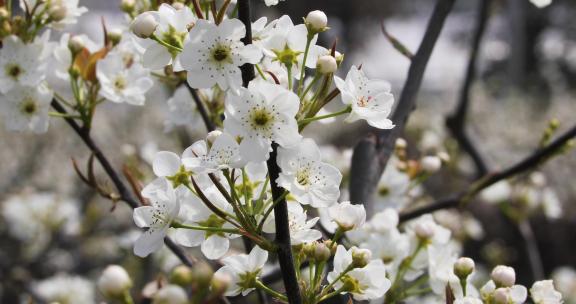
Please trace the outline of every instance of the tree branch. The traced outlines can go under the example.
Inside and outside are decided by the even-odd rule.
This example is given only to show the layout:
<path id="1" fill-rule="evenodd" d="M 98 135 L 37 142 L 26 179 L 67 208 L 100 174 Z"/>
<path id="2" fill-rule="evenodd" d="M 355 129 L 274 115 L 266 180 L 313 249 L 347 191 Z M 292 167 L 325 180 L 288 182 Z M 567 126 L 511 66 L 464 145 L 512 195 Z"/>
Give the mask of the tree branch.
<path id="1" fill-rule="evenodd" d="M 246 45 L 252 43 L 252 33 L 251 26 L 252 24 L 250 4 L 250 0 L 238 0 L 238 18 L 242 21 L 245 26 L 246 30 L 246 34 L 242 41 Z M 255 78 L 255 70 L 252 64 L 247 63 L 241 66 L 241 71 L 243 83 L 243 87 L 247 87 L 249 82 Z"/>
<path id="2" fill-rule="evenodd" d="M 65 116 L 64 119 L 77 134 L 91 151 L 96 159 L 97 159 L 106 173 L 110 178 L 118 191 L 120 199 L 127 203 L 132 209 L 137 208 L 140 204 L 133 197 L 128 189 L 124 184 L 119 175 L 112 166 L 100 149 L 95 143 L 89 134 L 89 130 L 82 127 L 73 119 Z M 188 266 L 192 266 L 193 262 L 186 254 L 183 249 L 178 246 L 167 236 L 164 240 L 165 243 L 176 256 L 180 259 L 182 263 Z M 57 100 L 53 99 L 50 105 L 58 112 L 66 115 L 68 114 L 66 110 Z"/>
<path id="3" fill-rule="evenodd" d="M 575 125 L 556 139 L 546 146 L 537 150 L 527 157 L 504 170 L 486 175 L 476 183 L 471 185 L 466 190 L 462 192 L 437 201 L 426 206 L 420 208 L 400 215 L 400 221 L 403 222 L 420 216 L 429 213 L 439 210 L 458 207 L 460 203 L 464 202 L 466 199 L 470 199 L 481 191 L 498 182 L 514 176 L 518 174 L 529 170 L 541 164 L 565 147 L 568 142 L 576 136 L 576 125 Z"/>
<path id="4" fill-rule="evenodd" d="M 479 0 L 479 13 L 477 19 L 477 23 L 473 38 L 469 59 L 465 76 L 460 92 L 458 104 L 454 112 L 446 118 L 446 124 L 452 135 L 456 140 L 461 148 L 470 156 L 476 168 L 476 179 L 484 176 L 489 171 L 485 161 L 466 131 L 465 127 L 470 100 L 470 90 L 475 78 L 477 61 L 481 43 L 485 30 L 489 16 L 490 7 L 492 2 L 491 0 Z"/>
<path id="5" fill-rule="evenodd" d="M 203 103 L 198 94 L 197 89 L 192 88 L 186 81 L 186 84 L 185 84 L 189 91 L 193 99 L 202 118 L 208 132 L 215 130 L 215 127 L 213 122 L 210 118 L 206 109 Z"/>
<path id="6" fill-rule="evenodd" d="M 416 100 L 427 64 L 447 17 L 453 6 L 455 0 L 438 0 L 435 7 L 420 46 L 412 59 L 407 78 L 396 108 L 391 119 L 397 126 L 390 130 L 373 130 L 370 135 L 355 147 L 351 168 L 350 191 L 351 201 L 360 202 L 367 204 L 371 201 L 378 182 L 394 149 L 395 141 L 403 131 L 409 115 L 416 105 Z M 367 155 L 372 157 L 364 158 L 359 155 Z"/>

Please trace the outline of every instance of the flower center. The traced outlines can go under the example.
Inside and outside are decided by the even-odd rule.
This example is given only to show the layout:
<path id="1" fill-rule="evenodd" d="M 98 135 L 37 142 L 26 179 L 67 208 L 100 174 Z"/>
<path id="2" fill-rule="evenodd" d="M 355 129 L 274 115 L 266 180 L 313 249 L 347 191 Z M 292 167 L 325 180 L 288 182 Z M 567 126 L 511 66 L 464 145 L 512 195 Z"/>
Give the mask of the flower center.
<path id="1" fill-rule="evenodd" d="M 257 109 L 251 112 L 251 120 L 253 124 L 253 127 L 258 128 L 263 128 L 269 125 L 273 120 L 273 118 L 271 114 L 265 109 Z"/>
<path id="2" fill-rule="evenodd" d="M 18 65 L 14 64 L 10 65 L 9 64 L 6 68 L 6 72 L 10 77 L 14 79 L 18 79 L 21 74 L 22 74 L 23 70 Z"/>
<path id="3" fill-rule="evenodd" d="M 115 86 L 116 90 L 121 91 L 125 89 L 126 87 L 126 82 L 125 78 L 121 76 L 117 76 L 114 82 L 114 88 Z"/>
<path id="4" fill-rule="evenodd" d="M 230 50 L 228 47 L 224 46 L 218 46 L 212 50 L 212 56 L 215 61 L 220 62 L 227 60 L 230 56 Z"/>
<path id="5" fill-rule="evenodd" d="M 368 96 L 368 97 L 363 96 L 358 99 L 357 104 L 360 107 L 366 107 L 372 99 L 372 96 Z"/>
<path id="6" fill-rule="evenodd" d="M 212 214 L 204 221 L 198 222 L 199 226 L 206 227 L 218 228 L 222 228 L 222 227 L 225 222 L 223 219 L 213 214 Z M 211 236 L 214 235 L 224 236 L 224 233 L 220 232 L 210 231 L 205 231 L 205 237 L 206 239 Z"/>
<path id="7" fill-rule="evenodd" d="M 310 184 L 309 175 L 309 171 L 305 169 L 303 170 L 299 170 L 296 175 L 296 179 L 299 185 L 306 186 Z"/>
<path id="8" fill-rule="evenodd" d="M 32 99 L 30 98 L 26 98 L 22 103 L 21 107 L 21 111 L 23 114 L 30 115 L 34 114 L 37 110 L 37 106 L 36 102 Z"/>

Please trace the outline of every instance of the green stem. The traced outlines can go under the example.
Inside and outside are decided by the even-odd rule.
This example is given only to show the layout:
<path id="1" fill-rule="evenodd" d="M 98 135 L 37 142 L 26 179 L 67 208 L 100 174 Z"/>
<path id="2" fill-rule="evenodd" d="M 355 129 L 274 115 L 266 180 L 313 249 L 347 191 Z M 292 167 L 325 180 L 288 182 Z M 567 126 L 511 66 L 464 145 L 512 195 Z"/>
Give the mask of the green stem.
<path id="1" fill-rule="evenodd" d="M 265 221 L 272 211 L 273 211 L 274 207 L 288 195 L 288 191 L 284 191 L 282 195 L 275 200 L 265 213 L 258 226 L 257 231 L 259 233 L 261 233 Z"/>
<path id="2" fill-rule="evenodd" d="M 290 65 L 288 65 L 287 68 L 288 84 L 288 89 L 291 90 L 292 90 L 293 82 L 292 70 L 292 66 Z"/>
<path id="3" fill-rule="evenodd" d="M 300 95 L 303 86 L 306 63 L 311 43 L 311 42 L 315 35 L 310 33 L 308 33 L 307 37 L 307 41 L 304 53 L 303 60 L 301 68 L 300 75 L 298 90 L 298 95 Z"/>
<path id="4" fill-rule="evenodd" d="M 315 121 L 329 118 L 334 117 L 348 113 L 350 113 L 352 109 L 351 109 L 350 105 L 349 107 L 343 109 L 343 110 L 336 112 L 324 115 L 312 117 L 310 118 L 305 118 L 301 120 L 298 122 L 299 126 L 303 126 L 313 121 Z"/>
<path id="5" fill-rule="evenodd" d="M 48 114 L 53 117 L 67 118 L 76 119 L 82 119 L 82 117 L 80 115 L 66 114 L 61 113 L 57 112 L 52 112 L 51 110 Z"/>
<path id="6" fill-rule="evenodd" d="M 321 78 L 322 74 L 318 73 L 316 73 L 314 77 L 307 87 L 306 88 L 301 94 L 299 94 L 302 101 L 304 99 L 306 95 L 316 82 Z"/>
<path id="7" fill-rule="evenodd" d="M 122 295 L 121 300 L 120 298 L 121 303 L 126 304 L 134 304 L 133 300 L 129 291 L 130 290 L 126 290 Z"/>
<path id="8" fill-rule="evenodd" d="M 183 50 L 182 48 L 172 45 L 162 40 L 155 35 L 153 33 L 149 38 L 157 42 L 163 46 L 167 48 L 178 52 L 182 52 Z"/>
<path id="9" fill-rule="evenodd" d="M 256 64 L 254 65 L 258 73 L 262 78 L 262 79 L 267 80 L 267 78 L 258 64 Z"/>
<path id="10" fill-rule="evenodd" d="M 270 295 L 275 298 L 285 302 L 288 302 L 288 300 L 286 296 L 276 291 L 275 291 L 264 284 L 260 281 L 259 280 L 255 280 L 255 287 L 261 290 L 262 290 Z"/>
<path id="11" fill-rule="evenodd" d="M 217 232 L 236 234 L 241 234 L 238 229 L 232 228 L 223 228 L 213 227 L 193 226 L 176 222 L 173 222 L 171 225 L 172 228 L 178 228 L 202 231 Z"/>

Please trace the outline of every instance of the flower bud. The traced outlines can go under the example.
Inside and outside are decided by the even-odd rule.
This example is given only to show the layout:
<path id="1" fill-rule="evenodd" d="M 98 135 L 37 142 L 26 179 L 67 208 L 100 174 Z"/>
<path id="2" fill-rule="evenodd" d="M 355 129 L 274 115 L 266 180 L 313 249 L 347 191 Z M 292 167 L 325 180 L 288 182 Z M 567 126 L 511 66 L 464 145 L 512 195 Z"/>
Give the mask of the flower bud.
<path id="1" fill-rule="evenodd" d="M 407 147 L 407 141 L 405 139 L 401 138 L 397 138 L 395 142 L 395 148 L 398 149 L 406 149 Z"/>
<path id="2" fill-rule="evenodd" d="M 438 171 L 441 167 L 442 166 L 442 162 L 440 158 L 436 156 L 425 156 L 420 160 L 421 168 L 427 173 L 434 173 Z"/>
<path id="3" fill-rule="evenodd" d="M 135 0 L 122 0 L 120 6 L 122 11 L 129 13 L 133 11 L 135 7 Z"/>
<path id="4" fill-rule="evenodd" d="M 227 291 L 228 287 L 231 283 L 231 277 L 227 274 L 223 272 L 216 272 L 213 277 L 211 281 L 211 292 L 216 295 L 221 295 L 225 293 Z"/>
<path id="5" fill-rule="evenodd" d="M 354 247 L 352 249 L 352 264 L 354 268 L 362 268 L 364 267 L 370 262 L 372 255 L 371 251 L 367 249 L 361 249 Z"/>
<path id="6" fill-rule="evenodd" d="M 421 222 L 416 225 L 415 230 L 416 236 L 422 240 L 429 240 L 434 236 L 435 232 L 435 230 L 433 226 L 433 223 L 427 222 Z"/>
<path id="7" fill-rule="evenodd" d="M 82 51 L 82 50 L 85 47 L 84 42 L 80 36 L 72 36 L 71 38 L 70 36 L 68 43 L 68 47 L 72 54 L 75 55 Z"/>
<path id="8" fill-rule="evenodd" d="M 49 10 L 48 12 L 50 19 L 54 20 L 55 21 L 60 21 L 67 17 L 67 10 L 66 6 L 62 5 L 52 5 Z"/>
<path id="9" fill-rule="evenodd" d="M 193 276 L 191 268 L 184 265 L 179 265 L 173 269 L 170 275 L 170 282 L 177 285 L 184 286 L 191 284 Z"/>
<path id="10" fill-rule="evenodd" d="M 332 253 L 331 251 L 326 244 L 322 243 L 316 243 L 316 245 L 314 249 L 314 260 L 321 262 L 326 261 L 331 257 Z"/>
<path id="11" fill-rule="evenodd" d="M 514 285 L 516 277 L 515 276 L 515 270 L 511 267 L 500 265 L 496 267 L 492 270 L 491 276 L 492 280 L 493 280 L 497 287 L 510 287 Z"/>
<path id="12" fill-rule="evenodd" d="M 110 42 L 112 42 L 113 45 L 117 45 L 121 40 L 122 36 L 122 31 L 118 29 L 111 29 L 107 31 L 107 37 Z"/>
<path id="13" fill-rule="evenodd" d="M 201 288 L 208 288 L 212 279 L 214 272 L 212 268 L 209 264 L 203 262 L 201 263 L 196 263 L 192 268 L 191 278 L 193 286 L 198 289 Z"/>
<path id="14" fill-rule="evenodd" d="M 219 130 L 215 130 L 208 133 L 206 139 L 208 143 L 210 145 L 214 143 L 214 141 L 223 133 Z"/>
<path id="15" fill-rule="evenodd" d="M 343 62 L 344 58 L 344 54 L 341 53 L 337 51 L 336 50 L 334 56 L 337 62 L 338 67 Z"/>
<path id="16" fill-rule="evenodd" d="M 454 263 L 453 270 L 455 275 L 462 280 L 464 280 L 473 272 L 475 268 L 475 264 L 473 260 L 471 258 L 465 257 L 461 257 Z"/>
<path id="17" fill-rule="evenodd" d="M 508 304 L 508 292 L 506 288 L 499 288 L 495 290 L 493 294 L 494 303 L 497 304 Z"/>
<path id="18" fill-rule="evenodd" d="M 449 163 L 451 158 L 450 159 L 450 155 L 446 152 L 442 151 L 437 153 L 437 157 L 439 157 L 443 163 Z"/>
<path id="19" fill-rule="evenodd" d="M 0 21 L 1 21 L 5 20 L 9 18 L 10 14 L 6 8 L 4 7 L 0 7 Z"/>
<path id="20" fill-rule="evenodd" d="M 132 281 L 128 274 L 124 268 L 118 265 L 109 265 L 103 270 L 102 274 L 98 280 L 97 285 L 102 294 L 108 298 L 116 298 L 120 297 L 127 291 L 132 287 Z"/>
<path id="21" fill-rule="evenodd" d="M 305 19 L 305 23 L 310 31 L 314 33 L 322 32 L 326 30 L 327 24 L 327 17 L 325 13 L 319 10 L 315 10 L 308 13 L 307 17 Z"/>
<path id="22" fill-rule="evenodd" d="M 179 2 L 174 2 L 172 5 L 173 8 L 177 10 L 183 9 L 186 6 L 183 3 Z"/>
<path id="23" fill-rule="evenodd" d="M 143 13 L 136 17 L 130 26 L 131 31 L 138 37 L 143 39 L 148 38 L 153 34 L 158 24 L 156 20 L 151 14 L 147 13 Z"/>
<path id="24" fill-rule="evenodd" d="M 317 63 L 317 70 L 322 74 L 327 74 L 334 73 L 337 69 L 337 63 L 335 58 L 330 55 L 325 55 L 320 57 L 319 56 Z"/>
<path id="25" fill-rule="evenodd" d="M 180 286 L 174 285 L 167 285 L 161 289 L 154 295 L 152 304 L 188 304 L 188 297 L 185 291 Z"/>

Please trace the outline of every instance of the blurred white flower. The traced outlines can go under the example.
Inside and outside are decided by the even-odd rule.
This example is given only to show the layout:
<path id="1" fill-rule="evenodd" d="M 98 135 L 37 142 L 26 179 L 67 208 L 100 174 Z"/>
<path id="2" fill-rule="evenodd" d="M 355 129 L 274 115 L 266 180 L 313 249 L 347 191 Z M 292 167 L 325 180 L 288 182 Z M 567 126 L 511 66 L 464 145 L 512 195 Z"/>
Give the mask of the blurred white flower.
<path id="1" fill-rule="evenodd" d="M 167 101 L 168 109 L 168 117 L 164 124 L 166 131 L 171 131 L 176 126 L 188 126 L 192 129 L 195 129 L 203 127 L 202 122 L 202 118 L 192 97 L 187 87 L 185 86 L 179 86 L 175 91 L 173 96 Z"/>
<path id="2" fill-rule="evenodd" d="M 552 0 L 530 0 L 530 2 L 534 5 L 539 8 L 543 8 L 552 4 Z"/>
<path id="3" fill-rule="evenodd" d="M 26 44 L 20 40 L 17 36 L 11 35 L 2 39 L 2 47 L 0 51 L 0 92 L 5 94 L 9 92 L 14 86 L 18 85 L 32 87 L 37 86 L 45 77 L 45 73 L 46 63 L 41 55 L 43 51 L 43 45 L 40 43 L 30 43 Z"/>
<path id="4" fill-rule="evenodd" d="M 333 221 L 344 231 L 354 230 L 360 227 L 365 224 L 366 218 L 366 212 L 363 205 L 353 205 L 348 201 L 344 201 L 346 202 L 338 203 L 328 208 L 328 212 Z"/>
<path id="5" fill-rule="evenodd" d="M 555 289 L 554 284 L 552 280 L 541 280 L 543 281 L 538 281 L 533 284 L 530 290 L 531 297 L 535 304 L 559 304 L 563 303 L 562 298 L 562 294 Z"/>
<path id="6" fill-rule="evenodd" d="M 226 292 L 226 296 L 235 296 L 241 293 L 243 297 L 255 289 L 251 286 L 254 282 L 246 282 L 245 279 L 257 279 L 268 258 L 268 252 L 257 246 L 255 246 L 248 255 L 246 254 L 240 254 L 224 258 L 222 262 L 225 266 L 221 267 L 214 275 L 216 277 L 221 277 L 226 276 L 230 278 L 230 283 Z"/>
<path id="7" fill-rule="evenodd" d="M 511 198 L 512 192 L 512 188 L 509 182 L 505 180 L 503 180 L 492 185 L 485 189 L 480 193 L 480 197 L 485 201 L 493 204 L 500 203 L 507 200 Z"/>
<path id="8" fill-rule="evenodd" d="M 566 266 L 565 266 L 555 269 L 551 276 L 557 289 L 564 297 L 567 303 L 571 304 L 576 303 L 576 270 Z"/>
<path id="9" fill-rule="evenodd" d="M 62 30 L 69 25 L 76 24 L 79 17 L 89 10 L 85 7 L 79 7 L 79 0 L 51 0 L 49 1 L 42 1 L 36 11 L 42 13 L 47 11 L 51 12 L 51 16 L 52 22 L 48 24 L 51 27 L 58 30 Z M 20 0 L 20 6 L 22 10 L 26 11 L 27 7 L 31 8 L 35 6 L 39 0 Z M 49 15 L 45 15 L 46 19 L 48 19 Z"/>
<path id="10" fill-rule="evenodd" d="M 54 95 L 45 85 L 29 86 L 23 86 L 17 85 L 4 95 L 0 95 L 0 109 L 7 129 L 19 131 L 31 130 L 36 133 L 46 133 L 49 123 L 49 114 L 50 104 Z"/>
<path id="11" fill-rule="evenodd" d="M 170 284 L 163 287 L 157 292 L 154 294 L 152 304 L 185 304 L 189 303 L 188 300 L 188 296 L 185 290 L 181 286 Z"/>
<path id="12" fill-rule="evenodd" d="M 88 304 L 95 303 L 95 292 L 92 282 L 84 278 L 77 276 L 71 276 L 64 274 L 59 274 L 54 276 L 33 284 L 33 289 L 38 296 L 43 300 L 50 303 L 72 304 L 77 303 L 83 303 Z"/>

